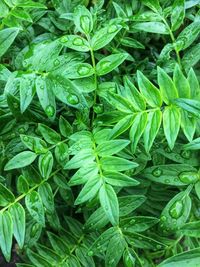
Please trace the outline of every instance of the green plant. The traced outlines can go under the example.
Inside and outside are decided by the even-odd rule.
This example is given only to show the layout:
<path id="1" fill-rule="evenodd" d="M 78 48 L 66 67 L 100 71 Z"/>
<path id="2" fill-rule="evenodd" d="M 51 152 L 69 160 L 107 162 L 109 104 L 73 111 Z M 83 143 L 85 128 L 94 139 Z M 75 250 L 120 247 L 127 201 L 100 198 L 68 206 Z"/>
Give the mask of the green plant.
<path id="1" fill-rule="evenodd" d="M 153 266 L 166 267 L 190 267 L 199 266 L 200 258 L 199 238 L 200 178 L 199 172 L 200 126 L 199 46 L 200 19 L 199 0 L 154 0 L 130 1 L 76 0 L 62 1 L 0 0 L 0 126 L 0 248 L 7 262 L 11 261 L 12 252 L 18 254 L 17 267 L 42 267 L 57 266 L 61 267 L 124 266 L 149 267 Z"/>

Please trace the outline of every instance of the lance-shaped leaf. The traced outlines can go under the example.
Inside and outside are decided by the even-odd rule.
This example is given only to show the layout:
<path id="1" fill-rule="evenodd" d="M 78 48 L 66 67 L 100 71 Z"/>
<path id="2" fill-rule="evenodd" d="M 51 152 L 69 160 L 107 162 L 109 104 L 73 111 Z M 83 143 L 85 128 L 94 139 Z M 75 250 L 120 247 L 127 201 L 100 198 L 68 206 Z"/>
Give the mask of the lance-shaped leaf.
<path id="1" fill-rule="evenodd" d="M 25 151 L 18 154 L 9 161 L 4 168 L 4 170 L 8 171 L 9 170 L 15 169 L 22 168 L 29 165 L 35 160 L 37 156 L 38 155 L 33 152 L 29 151 Z"/>
<path id="2" fill-rule="evenodd" d="M 7 262 L 9 262 L 11 257 L 12 240 L 13 234 L 13 223 L 12 218 L 9 212 L 7 211 L 3 212 L 0 212 L 0 244 L 1 250 Z"/>
<path id="3" fill-rule="evenodd" d="M 5 53 L 14 41 L 19 32 L 19 28 L 6 28 L 8 29 L 4 29 L 0 31 L 0 57 Z"/>
<path id="4" fill-rule="evenodd" d="M 110 185 L 105 184 L 103 185 L 102 185 L 99 191 L 99 199 L 102 207 L 108 218 L 113 225 L 117 225 L 119 220 L 119 206 L 117 196 L 114 190 Z"/>

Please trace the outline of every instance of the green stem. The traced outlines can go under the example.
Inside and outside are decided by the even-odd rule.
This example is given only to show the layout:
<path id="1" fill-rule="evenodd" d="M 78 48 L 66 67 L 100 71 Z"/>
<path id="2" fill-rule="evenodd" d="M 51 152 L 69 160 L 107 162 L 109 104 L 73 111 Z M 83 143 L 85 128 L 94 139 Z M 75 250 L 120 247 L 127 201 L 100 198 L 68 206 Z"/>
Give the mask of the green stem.
<path id="1" fill-rule="evenodd" d="M 15 199 L 15 201 L 11 203 L 7 206 L 0 210 L 0 213 L 2 213 L 8 209 L 13 205 L 23 199 L 27 195 L 33 191 L 41 185 L 47 181 L 62 169 L 59 169 L 57 170 L 51 174 L 48 178 L 43 180 L 38 184 L 37 184 L 33 187 L 30 189 L 29 190 L 27 193 L 24 193 Z"/>
<path id="2" fill-rule="evenodd" d="M 93 49 L 91 47 L 91 51 L 90 49 L 91 55 L 92 65 L 94 69 L 94 79 L 95 87 L 94 98 L 93 103 L 94 101 L 93 105 L 95 105 L 97 101 L 97 86 L 98 88 L 97 80 L 96 65 L 94 53 Z M 94 121 L 95 115 L 95 114 L 94 110 L 93 110 L 91 122 L 91 128 L 92 126 Z"/>
<path id="3" fill-rule="evenodd" d="M 183 69 L 181 61 L 181 58 L 178 50 L 176 44 L 176 40 L 174 35 L 168 23 L 164 17 L 159 14 L 162 20 L 166 26 L 169 32 L 169 34 L 173 43 L 174 48 L 177 58 L 178 63 L 181 69 Z"/>

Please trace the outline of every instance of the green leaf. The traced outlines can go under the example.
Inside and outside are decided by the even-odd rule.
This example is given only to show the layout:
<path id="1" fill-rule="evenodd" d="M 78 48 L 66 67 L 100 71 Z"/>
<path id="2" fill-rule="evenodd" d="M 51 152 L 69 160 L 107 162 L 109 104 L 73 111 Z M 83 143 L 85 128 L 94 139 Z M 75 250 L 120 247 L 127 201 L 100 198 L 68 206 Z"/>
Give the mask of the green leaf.
<path id="1" fill-rule="evenodd" d="M 160 127 L 162 119 L 162 113 L 160 110 L 157 110 L 149 112 L 148 117 L 148 119 L 146 127 L 143 134 L 145 148 L 147 152 L 149 152 L 153 144 L 154 140 L 155 139 Z"/>
<path id="2" fill-rule="evenodd" d="M 190 87 L 189 83 L 183 74 L 181 70 L 179 65 L 177 64 L 176 64 L 173 75 L 173 80 L 178 92 L 179 97 L 184 98 L 190 98 Z"/>
<path id="3" fill-rule="evenodd" d="M 143 232 L 145 231 L 159 222 L 159 219 L 155 217 L 143 216 L 133 216 L 135 217 L 131 217 L 123 219 L 120 221 L 120 225 L 123 230 L 127 232 Z"/>
<path id="4" fill-rule="evenodd" d="M 170 107 L 166 107 L 163 113 L 163 125 L 165 136 L 169 145 L 170 149 L 173 149 L 180 127 L 181 119 L 181 114 L 178 108 L 174 106 L 168 106 Z"/>
<path id="5" fill-rule="evenodd" d="M 198 177 L 197 170 L 193 167 L 186 164 L 167 164 L 165 165 L 160 165 L 147 168 L 143 171 L 143 176 L 148 179 L 155 182 L 168 185 L 179 186 L 185 186 L 189 184 L 194 184 L 198 179 Z"/>
<path id="6" fill-rule="evenodd" d="M 45 259 L 39 255 L 28 248 L 27 251 L 27 255 L 30 260 L 35 266 L 42 267 L 49 267 L 54 266 Z"/>
<path id="7" fill-rule="evenodd" d="M 25 203 L 28 210 L 33 219 L 39 223 L 40 225 L 45 226 L 44 208 L 40 196 L 36 191 L 33 191 L 26 195 L 25 199 Z"/>
<path id="8" fill-rule="evenodd" d="M 13 223 L 12 218 L 9 212 L 7 211 L 0 213 L 0 244 L 1 250 L 7 262 L 9 262 L 11 257 L 12 240 L 13 234 Z"/>
<path id="9" fill-rule="evenodd" d="M 195 40 L 198 36 L 200 31 L 200 21 L 199 20 L 192 22 L 190 25 L 183 29 L 183 30 L 178 36 L 175 43 L 178 50 L 179 51 L 184 50 L 190 46 Z"/>
<path id="10" fill-rule="evenodd" d="M 195 139 L 189 143 L 183 146 L 184 149 L 189 150 L 199 150 L 200 148 L 200 137 L 199 137 Z"/>
<path id="11" fill-rule="evenodd" d="M 141 23 L 136 23 L 131 27 L 135 30 L 139 31 L 143 31 L 151 33 L 164 34 L 169 34 L 169 33 L 168 29 L 164 23 L 160 22 L 139 22 Z"/>
<path id="12" fill-rule="evenodd" d="M 29 165 L 36 159 L 37 155 L 34 153 L 30 151 L 23 151 L 15 156 L 5 165 L 4 170 L 8 171 L 9 170 L 15 169 L 22 168 Z"/>
<path id="13" fill-rule="evenodd" d="M 105 180 L 108 184 L 110 184 L 114 186 L 125 187 L 131 186 L 135 186 L 139 184 L 139 182 L 133 178 L 130 177 L 126 175 L 119 172 L 115 172 L 114 171 L 110 172 L 104 172 Z"/>
<path id="14" fill-rule="evenodd" d="M 17 2 L 17 6 L 19 7 L 26 8 L 30 8 L 34 9 L 33 8 L 41 9 L 45 9 L 48 8 L 44 5 L 38 2 L 34 2 L 30 0 L 18 0 Z"/>
<path id="15" fill-rule="evenodd" d="M 124 78 L 124 83 L 126 98 L 129 99 L 130 99 L 130 101 L 136 110 L 141 111 L 139 110 L 144 110 L 146 109 L 146 105 L 145 101 L 143 97 L 138 90 L 134 85 L 130 79 L 126 76 Z"/>
<path id="16" fill-rule="evenodd" d="M 74 22 L 78 30 L 79 31 L 87 35 L 88 34 L 93 30 L 93 20 L 92 15 L 86 7 L 82 5 L 80 5 L 76 7 L 74 13 Z"/>
<path id="17" fill-rule="evenodd" d="M 185 14 L 185 0 L 175 0 L 172 6 L 171 22 L 172 28 L 171 26 L 172 31 L 174 31 L 178 29 L 181 25 L 183 22 Z"/>
<path id="18" fill-rule="evenodd" d="M 105 266 L 108 267 L 113 267 L 117 266 L 117 265 L 121 258 L 126 246 L 126 242 L 122 235 L 119 232 L 113 236 L 110 240 L 107 248 L 105 260 Z"/>
<path id="19" fill-rule="evenodd" d="M 24 74 L 20 80 L 20 108 L 22 114 L 27 108 L 30 104 L 35 94 L 35 78 L 36 78 L 35 74 L 26 74 L 25 76 Z"/>
<path id="20" fill-rule="evenodd" d="M 49 183 L 45 182 L 46 183 L 41 184 L 38 189 L 38 192 L 40 196 L 44 206 L 47 210 L 49 213 L 53 213 L 55 208 L 54 207 L 54 198 L 53 194 L 52 189 Z"/>
<path id="21" fill-rule="evenodd" d="M 200 87 L 198 79 L 193 69 L 190 69 L 189 73 L 188 74 L 188 81 L 190 85 L 191 93 L 191 98 L 195 98 L 199 99 L 200 93 Z"/>
<path id="22" fill-rule="evenodd" d="M 26 20 L 24 21 L 32 22 L 32 19 L 28 12 L 24 10 L 21 8 L 15 7 L 17 8 L 12 9 L 10 13 L 10 15 L 11 15 L 21 20 Z"/>
<path id="23" fill-rule="evenodd" d="M 102 185 L 99 191 L 99 197 L 100 203 L 106 214 L 108 218 L 113 225 L 118 225 L 119 219 L 119 206 L 117 196 L 114 190 L 110 185 L 105 184 L 103 185 Z"/>
<path id="24" fill-rule="evenodd" d="M 50 128 L 44 124 L 39 123 L 38 125 L 38 129 L 39 131 L 42 135 L 46 142 L 48 142 L 50 144 L 56 144 L 61 141 L 61 138 L 59 134 L 54 130 Z"/>
<path id="25" fill-rule="evenodd" d="M 26 147 L 38 154 L 46 153 L 48 150 L 46 142 L 41 139 L 40 138 L 26 135 L 20 135 L 21 140 Z"/>
<path id="26" fill-rule="evenodd" d="M 179 229 L 179 233 L 180 233 L 185 236 L 189 237 L 193 237 L 198 238 L 200 237 L 200 230 L 199 232 L 200 222 L 198 221 L 194 221 L 196 222 L 191 222 L 187 223 L 181 227 L 180 231 Z"/>
<path id="27" fill-rule="evenodd" d="M 11 203 L 15 201 L 15 197 L 11 191 L 1 183 L 0 184 L 0 204 L 1 206 L 5 206 L 9 203 Z"/>
<path id="28" fill-rule="evenodd" d="M 111 131 L 110 134 L 109 138 L 111 139 L 115 138 L 120 135 L 128 129 L 130 128 L 134 120 L 135 116 L 131 115 L 128 115 L 126 116 L 122 119 L 118 121 L 118 122 Z"/>
<path id="29" fill-rule="evenodd" d="M 96 151 L 98 155 L 102 157 L 107 156 L 109 156 L 117 153 L 126 147 L 130 142 L 127 140 L 119 140 L 121 139 L 117 140 L 106 141 L 103 143 L 98 145 Z"/>
<path id="30" fill-rule="evenodd" d="M 197 121 L 196 118 L 190 116 L 190 114 L 184 110 L 181 110 L 181 127 L 184 133 L 184 134 L 189 141 L 191 142 L 194 136 L 196 128 Z"/>
<path id="31" fill-rule="evenodd" d="M 62 238 L 57 235 L 50 232 L 47 232 L 48 237 L 51 245 L 52 246 L 54 251 L 59 255 L 62 257 L 63 257 L 67 256 L 65 255 L 70 253 L 67 243 L 66 243 L 64 238 Z"/>
<path id="32" fill-rule="evenodd" d="M 96 71 L 98 76 L 101 76 L 106 74 L 110 72 L 115 69 L 125 61 L 123 60 L 127 60 L 126 59 L 128 55 L 129 54 L 122 53 L 118 53 L 120 54 L 113 54 L 106 57 L 105 57 L 98 62 L 96 66 Z"/>
<path id="33" fill-rule="evenodd" d="M 36 91 L 41 105 L 45 112 L 48 117 L 54 119 L 56 114 L 56 110 L 55 97 L 52 91 L 53 84 L 51 80 L 49 78 L 45 78 L 41 76 L 38 76 L 36 80 Z"/>
<path id="34" fill-rule="evenodd" d="M 135 112 L 135 108 L 132 104 L 128 99 L 114 93 L 112 93 L 110 92 L 108 96 L 108 100 L 110 104 L 111 104 L 117 109 L 120 111 L 127 113 L 131 113 Z"/>
<path id="35" fill-rule="evenodd" d="M 80 93 L 78 89 L 73 82 L 68 79 L 57 75 L 58 76 L 51 76 L 51 80 L 52 80 L 54 84 L 53 89 L 54 94 L 59 100 L 68 105 L 76 108 L 80 108 L 81 104 L 81 102 L 84 102 L 85 105 L 84 99 L 82 95 Z"/>
<path id="36" fill-rule="evenodd" d="M 25 211 L 21 204 L 20 203 L 16 203 L 10 207 L 9 210 L 10 213 L 13 221 L 13 226 L 14 236 L 20 248 L 21 249 L 22 249 L 24 245 L 25 233 Z"/>
<path id="37" fill-rule="evenodd" d="M 64 169 L 74 169 L 79 168 L 84 165 L 87 164 L 87 165 L 93 162 L 95 158 L 95 156 L 93 152 L 93 150 L 88 148 L 89 149 L 84 149 L 79 152 L 72 158 L 67 163 L 64 167 Z"/>
<path id="38" fill-rule="evenodd" d="M 8 29 L 4 29 L 0 31 L 0 57 L 5 54 L 5 53 L 12 44 L 14 41 L 19 32 L 19 28 L 6 28 Z"/>
<path id="39" fill-rule="evenodd" d="M 59 143 L 61 144 L 56 145 L 55 152 L 55 156 L 57 161 L 61 166 L 65 166 L 67 163 L 69 159 L 68 147 L 67 144 L 63 143 Z"/>
<path id="40" fill-rule="evenodd" d="M 29 185 L 26 179 L 23 175 L 20 175 L 17 180 L 17 191 L 20 193 L 27 193 L 29 189 Z"/>
<path id="41" fill-rule="evenodd" d="M 59 121 L 59 129 L 61 134 L 65 137 L 67 137 L 72 134 L 73 130 L 73 129 L 69 122 L 62 116 L 60 116 Z"/>
<path id="42" fill-rule="evenodd" d="M 162 99 L 159 90 L 141 73 L 143 72 L 137 71 L 137 76 L 139 88 L 141 92 L 148 104 L 152 107 L 160 107 L 162 104 Z"/>
<path id="43" fill-rule="evenodd" d="M 142 3 L 154 11 L 156 11 L 156 12 L 161 10 L 160 3 L 159 5 L 159 0 L 142 0 Z"/>
<path id="44" fill-rule="evenodd" d="M 40 174 L 41 172 L 42 177 L 46 179 L 49 178 L 50 175 L 53 167 L 53 156 L 51 152 L 49 150 L 47 153 L 40 155 L 38 163 Z"/>
<path id="45" fill-rule="evenodd" d="M 90 49 L 90 48 L 89 44 L 87 40 L 78 35 L 66 35 L 62 37 L 61 37 L 60 41 L 62 44 L 62 45 L 67 47 L 76 51 L 84 52 L 88 52 Z"/>
<path id="46" fill-rule="evenodd" d="M 190 112 L 191 113 L 197 117 L 199 117 L 200 115 L 200 101 L 198 100 L 188 99 L 182 98 L 178 98 L 180 99 L 175 99 L 174 102 L 176 105 L 180 107 L 186 111 Z"/>
<path id="47" fill-rule="evenodd" d="M 99 190 L 102 184 L 101 178 L 97 175 L 95 176 L 90 178 L 84 186 L 80 192 L 75 202 L 75 205 L 78 205 L 89 200 L 90 200 L 95 197 Z"/>
<path id="48" fill-rule="evenodd" d="M 112 22 L 103 28 L 97 31 L 93 36 L 91 42 L 91 46 L 94 51 L 98 50 L 110 43 L 112 40 L 116 35 L 122 28 L 123 27 L 115 22 Z"/>
<path id="49" fill-rule="evenodd" d="M 172 232 L 183 226 L 187 220 L 190 214 L 191 206 L 191 200 L 187 190 L 181 192 L 176 195 L 169 201 L 164 209 L 163 209 L 160 220 L 160 226 L 162 230 L 166 230 L 166 228 L 168 232 Z"/>
<path id="50" fill-rule="evenodd" d="M 174 99 L 178 98 L 178 92 L 173 82 L 166 72 L 164 70 L 159 67 L 158 68 L 158 82 L 160 89 L 163 100 L 167 105 L 171 103 Z"/>
<path id="51" fill-rule="evenodd" d="M 123 158 L 112 156 L 108 156 L 101 158 L 100 161 L 102 168 L 106 171 L 121 171 L 128 170 L 134 168 L 135 168 L 139 165 L 137 163 L 127 160 Z"/>
<path id="52" fill-rule="evenodd" d="M 160 267 L 177 267 L 181 266 L 182 267 L 194 267 L 195 265 L 198 266 L 200 259 L 200 248 L 197 248 L 178 254 L 167 259 L 162 262 L 157 266 Z"/>
<path id="53" fill-rule="evenodd" d="M 147 121 L 148 117 L 147 112 L 141 112 L 136 115 L 130 130 L 129 136 L 130 136 L 131 145 L 131 149 L 133 153 L 135 152 L 137 145 L 144 131 L 147 124 Z"/>

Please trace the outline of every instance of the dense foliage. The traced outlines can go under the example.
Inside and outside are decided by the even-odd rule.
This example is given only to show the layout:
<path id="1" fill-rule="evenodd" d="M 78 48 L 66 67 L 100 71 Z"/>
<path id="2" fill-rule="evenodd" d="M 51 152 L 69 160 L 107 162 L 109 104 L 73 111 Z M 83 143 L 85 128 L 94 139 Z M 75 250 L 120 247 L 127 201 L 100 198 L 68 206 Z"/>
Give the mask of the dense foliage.
<path id="1" fill-rule="evenodd" d="M 122 266 L 129 267 L 189 267 L 200 266 L 200 176 L 199 172 L 200 126 L 200 91 L 199 80 L 200 70 L 198 63 L 200 56 L 199 34 L 200 30 L 200 0 L 125 0 L 121 1 L 87 0 L 0 0 L 0 190 L 0 245 L 2 254 L 7 262 L 11 262 L 17 253 L 17 267 L 49 267 L 53 266 L 66 267 Z"/>

